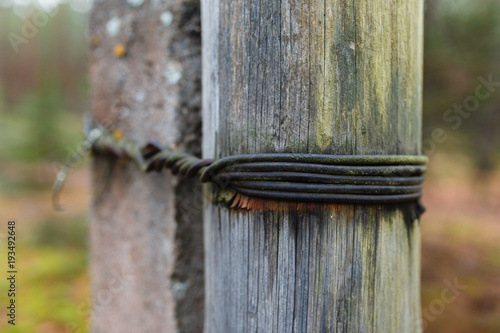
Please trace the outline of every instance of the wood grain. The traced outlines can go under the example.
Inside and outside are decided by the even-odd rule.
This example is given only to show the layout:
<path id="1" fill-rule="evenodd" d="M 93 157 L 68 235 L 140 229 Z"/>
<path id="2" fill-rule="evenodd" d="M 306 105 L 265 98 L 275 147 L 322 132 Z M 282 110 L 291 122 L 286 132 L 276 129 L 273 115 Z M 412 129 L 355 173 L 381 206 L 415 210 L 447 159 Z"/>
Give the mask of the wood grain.
<path id="1" fill-rule="evenodd" d="M 256 0 L 202 0 L 203 70 L 203 157 L 218 158 L 234 154 L 284 152 L 336 154 L 419 154 L 421 148 L 422 47 L 423 0 L 332 1 Z M 248 211 L 234 211 L 221 205 L 207 205 L 205 209 L 206 317 L 204 332 L 420 332 L 420 223 L 412 216 L 413 204 L 388 205 L 310 204 L 276 202 L 253 199 L 255 209 Z"/>

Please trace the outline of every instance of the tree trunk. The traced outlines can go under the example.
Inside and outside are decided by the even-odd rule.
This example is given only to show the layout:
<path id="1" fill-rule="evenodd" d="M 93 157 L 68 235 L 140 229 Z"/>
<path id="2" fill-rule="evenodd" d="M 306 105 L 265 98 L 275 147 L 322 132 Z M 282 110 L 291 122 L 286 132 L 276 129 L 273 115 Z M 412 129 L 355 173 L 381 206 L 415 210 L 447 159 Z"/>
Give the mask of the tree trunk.
<path id="1" fill-rule="evenodd" d="M 198 181 L 178 179 L 167 172 L 160 174 L 142 174 L 134 164 L 125 164 L 99 156 L 93 162 L 93 200 L 90 210 L 91 236 L 91 276 L 93 300 L 92 332 L 201 332 L 203 315 L 203 258 L 201 208 L 192 207 L 193 194 L 202 192 Z M 127 137 L 144 144 L 153 139 L 179 151 L 200 155 L 201 52 L 199 2 L 188 0 L 171 2 L 106 0 L 95 2 L 90 24 L 92 104 L 92 115 L 97 122 L 111 131 L 119 130 Z"/>
<path id="2" fill-rule="evenodd" d="M 421 125 L 423 0 L 328 1 L 254 0 L 202 0 L 203 66 L 203 157 L 218 158 L 235 154 L 284 152 L 358 155 L 381 154 L 419 155 L 421 148 Z M 411 213 L 412 204 L 377 205 L 351 204 L 315 204 L 276 202 L 252 198 L 249 210 L 236 210 L 220 205 L 208 204 L 204 212 L 206 291 L 205 332 L 420 332 L 420 225 Z"/>

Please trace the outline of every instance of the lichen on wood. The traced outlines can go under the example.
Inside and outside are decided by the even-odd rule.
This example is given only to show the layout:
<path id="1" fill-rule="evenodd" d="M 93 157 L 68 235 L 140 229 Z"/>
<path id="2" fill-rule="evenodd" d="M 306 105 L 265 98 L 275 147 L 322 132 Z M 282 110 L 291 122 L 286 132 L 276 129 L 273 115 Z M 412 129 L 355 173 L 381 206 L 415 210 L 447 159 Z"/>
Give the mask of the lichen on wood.
<path id="1" fill-rule="evenodd" d="M 421 146 L 422 40 L 423 0 L 328 1 L 268 0 L 202 0 L 203 30 L 203 157 L 216 159 L 230 155 L 253 153 L 309 153 L 351 155 L 419 155 Z M 208 205 L 205 210 L 206 285 L 207 289 L 205 332 L 420 332 L 419 261 L 419 221 L 409 211 L 416 209 L 411 205 L 311 204 L 251 201 L 239 197 L 244 207 L 252 206 L 252 210 L 234 210 L 229 207 Z"/>
<path id="2" fill-rule="evenodd" d="M 169 174 L 142 173 L 136 165 L 125 164 L 97 156 L 92 165 L 94 193 L 90 210 L 91 240 L 91 278 L 94 303 L 91 326 L 91 332 L 201 332 L 203 317 L 203 263 L 201 207 L 193 206 L 193 202 L 201 202 L 201 184 L 193 180 L 176 179 Z M 132 152 L 139 153 L 139 148 L 152 139 L 165 144 L 173 150 L 200 155 L 201 138 L 201 47 L 199 2 L 190 0 L 173 1 L 129 1 L 108 0 L 95 2 L 90 18 L 90 79 L 92 87 L 92 116 L 99 125 L 111 124 L 106 130 L 121 134 L 139 144 L 126 147 Z M 112 292 L 116 289 L 114 275 L 118 273 L 125 276 L 120 292 Z"/>

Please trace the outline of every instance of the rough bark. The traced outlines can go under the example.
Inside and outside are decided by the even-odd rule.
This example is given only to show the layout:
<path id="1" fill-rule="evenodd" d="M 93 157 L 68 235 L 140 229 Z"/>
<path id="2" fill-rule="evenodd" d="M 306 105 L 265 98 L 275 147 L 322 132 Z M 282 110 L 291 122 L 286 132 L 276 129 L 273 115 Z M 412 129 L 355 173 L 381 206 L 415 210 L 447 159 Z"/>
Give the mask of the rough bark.
<path id="1" fill-rule="evenodd" d="M 420 154 L 421 136 L 422 51 L 423 0 L 332 1 L 254 0 L 202 0 L 203 64 L 203 157 L 218 158 L 234 154 L 284 152 L 339 154 Z M 411 213 L 412 205 L 309 204 L 276 202 L 253 199 L 253 210 L 236 212 L 221 205 L 207 205 L 204 212 L 206 291 L 205 332 L 420 332 L 420 223 Z"/>
<path id="2" fill-rule="evenodd" d="M 100 157 L 93 161 L 93 198 L 90 210 L 91 238 L 91 279 L 94 309 L 92 315 L 91 332 L 201 332 L 203 315 L 203 257 L 201 209 L 192 209 L 193 194 L 200 193 L 200 182 L 179 179 L 166 172 L 159 174 L 142 174 L 135 165 Z M 90 77 L 92 89 L 92 114 L 96 121 L 111 131 L 120 129 L 125 136 L 144 144 L 151 138 L 179 151 L 200 155 L 201 52 L 199 3 L 195 1 L 129 1 L 108 0 L 95 3 L 90 22 L 91 64 Z"/>

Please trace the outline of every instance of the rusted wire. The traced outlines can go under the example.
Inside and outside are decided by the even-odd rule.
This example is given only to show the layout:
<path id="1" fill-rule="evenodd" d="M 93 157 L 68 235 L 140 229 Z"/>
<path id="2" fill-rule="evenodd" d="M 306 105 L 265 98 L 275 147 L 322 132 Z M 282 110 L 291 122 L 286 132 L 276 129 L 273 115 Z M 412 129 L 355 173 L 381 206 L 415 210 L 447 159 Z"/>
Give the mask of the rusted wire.
<path id="1" fill-rule="evenodd" d="M 426 168 L 427 156 L 388 155 L 370 155 L 366 156 L 348 155 L 293 154 L 283 153 L 235 155 L 216 160 L 212 159 L 201 159 L 191 155 L 172 151 L 155 141 L 151 141 L 143 147 L 118 135 L 102 131 L 102 135 L 93 141 L 92 152 L 97 155 L 111 155 L 119 159 L 132 160 L 143 172 L 160 171 L 168 167 L 172 173 L 187 177 L 198 176 L 202 182 L 212 182 L 220 189 L 229 189 L 247 196 L 278 200 L 305 202 L 327 202 L 381 204 L 402 202 L 418 200 L 422 193 L 422 185 Z M 54 186 L 55 199 L 62 186 L 67 172 L 59 175 Z"/>

